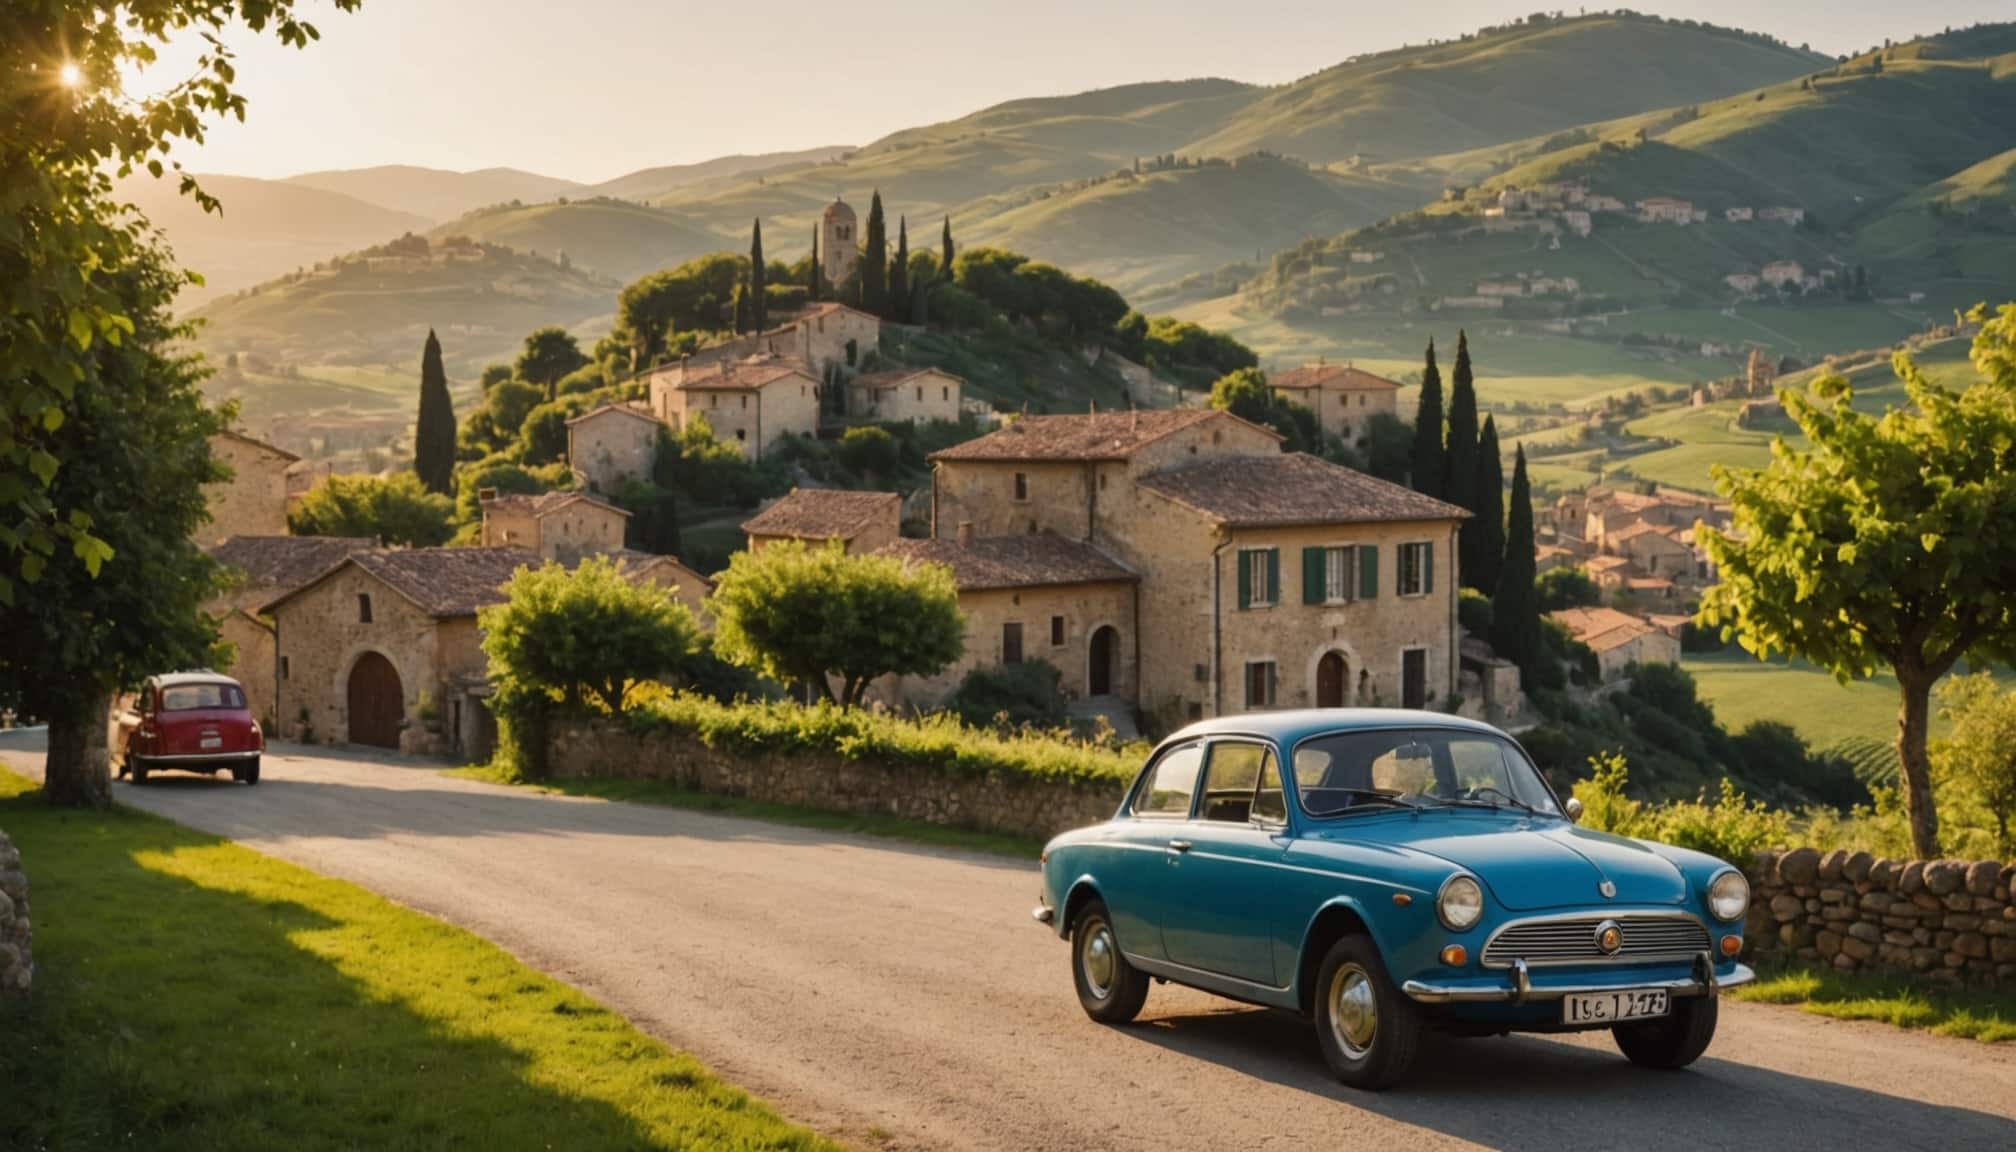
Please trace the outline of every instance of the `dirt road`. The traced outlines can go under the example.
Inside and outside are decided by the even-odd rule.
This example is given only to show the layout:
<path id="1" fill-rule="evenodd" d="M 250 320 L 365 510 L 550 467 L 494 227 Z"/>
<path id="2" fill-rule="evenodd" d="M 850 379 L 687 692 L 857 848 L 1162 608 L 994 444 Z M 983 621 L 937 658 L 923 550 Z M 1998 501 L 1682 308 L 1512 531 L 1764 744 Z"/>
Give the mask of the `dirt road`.
<path id="1" fill-rule="evenodd" d="M 1137 1027 L 1107 1030 L 1085 1020 L 1072 997 L 1065 947 L 1027 917 L 1035 892 L 1035 865 L 674 810 L 548 797 L 444 777 L 426 768 L 347 753 L 275 749 L 256 788 L 171 776 L 143 788 L 118 787 L 117 799 L 368 887 L 473 930 L 601 999 L 802 1121 L 863 1146 L 914 1149 L 1496 1149 L 1505 1152 L 1873 1147 L 1947 1152 L 2016 1148 L 2016 1050 L 1801 1015 L 1788 1009 L 1726 1003 L 1720 1035 L 1706 1059 L 1684 1074 L 1644 1073 L 1625 1064 L 1604 1036 L 1432 1042 L 1410 1087 L 1377 1097 L 1345 1091 L 1327 1078 L 1311 1032 L 1298 1018 L 1159 987 Z M 39 755 L 0 751 L 14 767 L 39 774 Z"/>

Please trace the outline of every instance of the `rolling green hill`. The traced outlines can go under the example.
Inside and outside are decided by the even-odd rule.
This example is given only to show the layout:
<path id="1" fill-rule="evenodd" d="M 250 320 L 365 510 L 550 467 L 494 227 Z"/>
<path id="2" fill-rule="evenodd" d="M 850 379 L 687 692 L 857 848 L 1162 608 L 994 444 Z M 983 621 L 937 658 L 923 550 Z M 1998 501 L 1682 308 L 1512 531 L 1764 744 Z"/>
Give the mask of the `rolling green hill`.
<path id="1" fill-rule="evenodd" d="M 575 193 L 580 187 L 575 182 L 510 168 L 499 167 L 463 172 L 406 165 L 389 165 L 366 168 L 310 172 L 287 178 L 288 183 L 342 193 L 355 198 L 436 221 L 447 220 L 482 206 L 514 200 L 544 200 Z"/>
<path id="2" fill-rule="evenodd" d="M 437 238 L 458 235 L 556 259 L 564 253 L 569 263 L 624 282 L 659 268 L 674 266 L 703 253 L 737 246 L 735 241 L 691 224 L 674 213 L 623 200 L 599 198 L 525 205 L 514 203 L 480 209 L 435 228 L 432 235 Z"/>
<path id="3" fill-rule="evenodd" d="M 695 163 L 647 168 L 580 189 L 578 194 L 583 197 L 609 197 L 631 200 L 648 201 L 680 189 L 713 182 L 728 181 L 747 174 L 791 166 L 822 163 L 842 156 L 853 150 L 847 146 L 830 146 L 805 150 L 751 155 L 737 154 Z"/>

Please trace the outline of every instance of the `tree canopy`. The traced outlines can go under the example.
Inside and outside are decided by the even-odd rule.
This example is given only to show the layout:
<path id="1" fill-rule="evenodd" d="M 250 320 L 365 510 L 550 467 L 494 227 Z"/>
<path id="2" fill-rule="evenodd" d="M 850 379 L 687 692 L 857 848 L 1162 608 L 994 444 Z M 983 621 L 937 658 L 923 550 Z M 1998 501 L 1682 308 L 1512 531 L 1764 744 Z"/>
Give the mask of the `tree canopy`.
<path id="1" fill-rule="evenodd" d="M 1272 388 L 1263 372 L 1256 368 L 1245 368 L 1219 378 L 1212 387 L 1209 403 L 1212 408 L 1227 411 L 1249 422 L 1270 428 L 1284 437 L 1283 451 L 1319 453 L 1323 447 L 1323 435 L 1317 415 L 1307 407 L 1280 395 Z"/>
<path id="2" fill-rule="evenodd" d="M 492 678 L 499 696 L 549 695 L 572 707 L 591 707 L 621 714 L 641 685 L 672 679 L 699 646 L 700 630 L 690 611 L 668 589 L 650 583 L 633 584 L 620 574 L 615 559 L 593 556 L 571 570 L 551 562 L 536 568 L 521 568 L 505 586 L 506 601 L 478 613 Z"/>
<path id="3" fill-rule="evenodd" d="M 454 501 L 445 495 L 428 492 L 413 473 L 400 473 L 388 476 L 332 475 L 316 486 L 288 512 L 288 530 L 295 535 L 372 538 L 387 546 L 437 546 L 447 543 L 453 533 Z"/>
<path id="4" fill-rule="evenodd" d="M 556 398 L 559 381 L 589 363 L 588 357 L 582 353 L 575 338 L 563 328 L 548 325 L 528 334 L 513 369 L 515 377 L 543 390 L 546 400 Z"/>
<path id="5" fill-rule="evenodd" d="M 428 491 L 445 495 L 452 491 L 458 437 L 452 401 L 443 363 L 441 346 L 431 328 L 423 349 L 420 396 L 415 435 L 414 472 Z"/>
<path id="6" fill-rule="evenodd" d="M 714 252 L 671 269 L 644 276 L 625 287 L 619 295 L 617 321 L 611 337 L 631 351 L 633 368 L 642 369 L 660 361 L 669 354 L 671 337 L 682 332 L 718 332 L 730 324 L 728 309 L 736 287 L 746 279 L 746 258 L 738 254 Z"/>

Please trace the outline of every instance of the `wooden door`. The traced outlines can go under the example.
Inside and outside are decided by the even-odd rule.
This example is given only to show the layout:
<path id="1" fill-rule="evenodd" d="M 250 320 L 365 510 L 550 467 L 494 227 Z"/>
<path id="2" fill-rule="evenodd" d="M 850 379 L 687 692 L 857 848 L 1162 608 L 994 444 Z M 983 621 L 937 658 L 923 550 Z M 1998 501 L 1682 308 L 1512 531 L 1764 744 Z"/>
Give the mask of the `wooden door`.
<path id="1" fill-rule="evenodd" d="M 1102 626 L 1095 631 L 1091 639 L 1089 662 L 1088 694 L 1092 696 L 1105 696 L 1113 693 L 1113 667 L 1117 642 L 1117 634 L 1111 626 Z"/>
<path id="2" fill-rule="evenodd" d="M 366 652 L 357 662 L 350 675 L 348 686 L 349 742 L 397 750 L 403 715 L 403 690 L 397 670 L 385 656 L 375 652 Z"/>
<path id="3" fill-rule="evenodd" d="M 1343 654 L 1333 651 L 1325 653 L 1320 659 L 1316 671 L 1316 706 L 1324 708 L 1339 708 L 1345 705 L 1346 663 Z"/>
<path id="4" fill-rule="evenodd" d="M 1423 649 L 1409 649 L 1402 653 L 1402 707 L 1410 709 L 1421 709 L 1427 706 L 1427 651 Z"/>

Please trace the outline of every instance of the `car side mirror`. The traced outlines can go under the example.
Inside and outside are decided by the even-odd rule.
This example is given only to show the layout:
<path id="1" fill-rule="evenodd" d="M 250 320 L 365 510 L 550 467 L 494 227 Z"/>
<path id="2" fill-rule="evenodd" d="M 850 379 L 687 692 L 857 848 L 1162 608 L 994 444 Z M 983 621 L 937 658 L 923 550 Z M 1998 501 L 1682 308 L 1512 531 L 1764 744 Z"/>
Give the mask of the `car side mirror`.
<path id="1" fill-rule="evenodd" d="M 1572 823 L 1579 823 L 1583 813 L 1583 806 L 1579 799 L 1571 797 L 1566 801 L 1565 810 L 1567 819 Z"/>

